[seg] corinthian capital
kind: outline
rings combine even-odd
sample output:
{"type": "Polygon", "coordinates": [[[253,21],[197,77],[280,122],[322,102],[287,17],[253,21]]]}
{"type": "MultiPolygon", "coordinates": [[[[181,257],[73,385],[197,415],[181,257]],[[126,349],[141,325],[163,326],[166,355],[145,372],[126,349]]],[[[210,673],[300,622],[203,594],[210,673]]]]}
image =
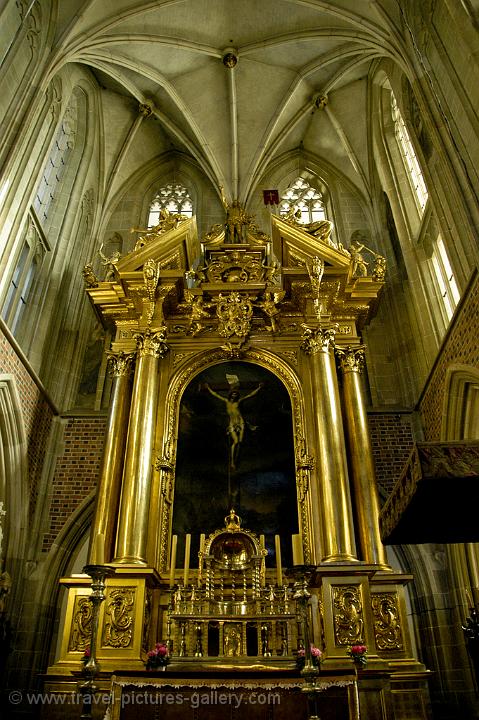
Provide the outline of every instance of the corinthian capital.
{"type": "Polygon", "coordinates": [[[117,353],[112,352],[108,353],[108,367],[110,374],[113,378],[123,376],[130,374],[135,358],[135,353],[125,353],[121,351],[117,353]]]}
{"type": "Polygon", "coordinates": [[[331,347],[334,347],[334,340],[336,332],[336,327],[325,328],[315,327],[310,327],[305,324],[302,324],[303,332],[300,348],[307,354],[315,354],[319,352],[328,352],[331,347]]]}
{"type": "Polygon", "coordinates": [[[163,358],[167,353],[169,349],[168,345],[166,343],[167,330],[166,326],[162,326],[158,331],[154,332],[148,329],[143,333],[139,333],[134,336],[137,342],[138,353],[140,357],[149,356],[147,355],[157,358],[163,358]]]}
{"type": "Polygon", "coordinates": [[[354,371],[360,373],[364,369],[365,355],[364,347],[354,347],[348,346],[345,348],[336,348],[336,353],[339,360],[341,369],[344,371],[354,371]]]}

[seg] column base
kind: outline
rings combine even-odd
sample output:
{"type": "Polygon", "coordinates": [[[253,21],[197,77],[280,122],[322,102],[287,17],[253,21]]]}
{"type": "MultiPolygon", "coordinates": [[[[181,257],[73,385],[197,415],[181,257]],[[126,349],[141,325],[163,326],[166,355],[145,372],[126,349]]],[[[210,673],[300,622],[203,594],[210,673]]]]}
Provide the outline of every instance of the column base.
{"type": "Polygon", "coordinates": [[[362,562],[355,557],[349,554],[337,554],[333,555],[328,555],[321,559],[321,563],[336,563],[349,562],[358,563],[362,562]]]}

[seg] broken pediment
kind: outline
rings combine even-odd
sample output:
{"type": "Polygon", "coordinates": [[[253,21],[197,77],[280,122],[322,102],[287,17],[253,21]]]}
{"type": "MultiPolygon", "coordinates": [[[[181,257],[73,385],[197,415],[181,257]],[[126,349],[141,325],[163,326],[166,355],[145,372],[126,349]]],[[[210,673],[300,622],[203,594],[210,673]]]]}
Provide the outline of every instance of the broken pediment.
{"type": "Polygon", "coordinates": [[[331,224],[327,221],[305,226],[272,215],[272,240],[258,228],[253,219],[239,207],[228,206],[227,222],[213,226],[200,242],[197,236],[195,219],[165,213],[156,227],[145,230],[133,230],[140,234],[133,250],[122,258],[117,253],[110,258],[101,257],[107,272],[102,282],[94,276],[91,265],[83,270],[87,292],[102,322],[114,329],[116,349],[129,350],[138,331],[159,329],[177,337],[211,333],[240,345],[253,335],[264,333],[298,335],[304,322],[337,324],[340,342],[358,344],[360,330],[374,315],[379,295],[384,283],[384,265],[376,264],[372,274],[367,275],[367,263],[359,264],[362,258],[358,250],[357,258],[330,238],[331,224]],[[242,211],[237,226],[231,227],[232,209],[242,211]]]}
{"type": "Polygon", "coordinates": [[[353,319],[359,331],[374,316],[385,279],[385,258],[376,254],[372,272],[368,273],[367,264],[361,255],[362,245],[347,249],[331,238],[331,223],[324,220],[304,226],[294,220],[272,215],[272,241],[273,253],[279,260],[282,268],[283,284],[287,296],[295,297],[306,315],[321,316],[329,316],[332,322],[340,322],[353,319]],[[321,264],[321,276],[313,294],[312,302],[308,303],[311,270],[315,261],[321,264]]]}
{"type": "Polygon", "coordinates": [[[164,313],[168,305],[173,305],[183,290],[185,273],[198,258],[199,248],[195,218],[184,218],[180,216],[168,215],[168,223],[142,232],[131,252],[122,257],[115,255],[103,262],[106,267],[105,281],[100,281],[91,273],[84,273],[88,294],[99,316],[105,324],[131,323],[139,329],[147,326],[158,327],[164,324],[164,313]]]}

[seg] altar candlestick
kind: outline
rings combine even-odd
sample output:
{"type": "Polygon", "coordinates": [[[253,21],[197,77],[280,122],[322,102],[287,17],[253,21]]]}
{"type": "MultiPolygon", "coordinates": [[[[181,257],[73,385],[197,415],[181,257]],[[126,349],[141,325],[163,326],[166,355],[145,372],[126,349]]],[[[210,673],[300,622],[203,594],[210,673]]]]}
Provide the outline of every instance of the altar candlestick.
{"type": "Polygon", "coordinates": [[[304,564],[303,558],[303,554],[301,534],[293,534],[292,539],[293,565],[295,566],[304,564]]]}
{"type": "Polygon", "coordinates": [[[204,551],[205,543],[205,534],[201,533],[200,536],[199,557],[198,572],[198,586],[202,585],[201,584],[202,574],[202,567],[204,551]]]}
{"type": "Polygon", "coordinates": [[[275,546],[276,562],[276,566],[277,584],[280,588],[282,585],[282,568],[281,551],[280,536],[275,534],[275,546]]]}
{"type": "MultiPolygon", "coordinates": [[[[261,569],[260,576],[261,574],[260,581],[261,587],[264,587],[265,585],[266,568],[265,565],[265,557],[263,556],[261,560],[261,569]]],[[[260,535],[260,544],[261,550],[265,550],[265,537],[264,535],[260,535]]]]}
{"type": "Polygon", "coordinates": [[[171,552],[170,559],[170,579],[169,581],[170,587],[173,587],[175,578],[176,556],[177,548],[177,535],[173,535],[172,540],[171,552]]]}
{"type": "Polygon", "coordinates": [[[191,534],[186,534],[185,550],[184,567],[184,579],[183,583],[184,587],[187,587],[189,578],[190,551],[191,547],[191,534]]]}

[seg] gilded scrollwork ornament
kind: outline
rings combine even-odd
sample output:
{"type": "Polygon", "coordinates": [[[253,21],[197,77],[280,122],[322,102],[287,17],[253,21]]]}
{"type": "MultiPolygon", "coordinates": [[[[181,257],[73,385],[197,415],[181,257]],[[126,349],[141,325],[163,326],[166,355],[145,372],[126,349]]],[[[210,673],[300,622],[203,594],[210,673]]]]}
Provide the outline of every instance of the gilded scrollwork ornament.
{"type": "Polygon", "coordinates": [[[397,593],[375,593],[372,597],[372,605],[376,643],[378,649],[384,651],[402,650],[403,646],[402,631],[399,606],[397,593]]]}
{"type": "Polygon", "coordinates": [[[71,651],[79,651],[84,652],[90,644],[92,625],[92,605],[89,596],[76,596],[73,612],[73,616],[71,633],[68,650],[71,651]]]}
{"type": "Polygon", "coordinates": [[[218,329],[218,334],[223,337],[229,338],[235,336],[240,338],[244,338],[249,334],[251,327],[251,322],[253,315],[253,304],[249,298],[238,292],[232,292],[227,295],[220,293],[218,299],[216,309],[216,313],[219,320],[218,329]]]}
{"type": "Polygon", "coordinates": [[[338,646],[346,646],[363,641],[364,628],[363,609],[360,590],[360,587],[356,585],[341,585],[337,586],[332,586],[333,600],[334,624],[335,641],[338,646]]]}
{"type": "Polygon", "coordinates": [[[99,281],[94,272],[92,263],[87,263],[84,267],[82,271],[82,275],[84,280],[85,288],[93,288],[98,287],[99,281]]]}
{"type": "Polygon", "coordinates": [[[167,329],[165,325],[158,330],[153,333],[149,328],[143,333],[137,333],[133,335],[137,342],[138,353],[140,357],[149,356],[156,358],[163,358],[170,349],[166,343],[167,329]]]}
{"type": "Polygon", "coordinates": [[[109,590],[106,605],[105,615],[108,620],[105,624],[103,643],[103,647],[126,648],[132,643],[134,618],[133,613],[135,601],[135,590],[131,588],[118,588],[109,590]]]}
{"type": "Polygon", "coordinates": [[[320,320],[322,311],[320,300],[320,294],[321,282],[324,271],[324,261],[317,256],[313,256],[311,265],[307,264],[307,268],[311,286],[311,291],[313,298],[313,303],[316,317],[318,321],[320,320]]]}
{"type": "Polygon", "coordinates": [[[143,650],[147,652],[149,645],[149,636],[151,620],[152,613],[153,599],[153,593],[150,588],[146,588],[145,601],[144,618],[143,623],[142,646],[143,650]]]}
{"type": "Polygon", "coordinates": [[[330,348],[334,346],[335,335],[337,331],[337,327],[324,328],[318,327],[311,327],[303,323],[301,326],[303,329],[303,333],[300,348],[307,354],[315,354],[319,352],[329,352],[330,348]]]}
{"type": "Polygon", "coordinates": [[[334,349],[339,360],[340,366],[343,371],[354,371],[360,373],[363,371],[365,362],[365,346],[355,347],[348,346],[344,348],[338,347],[334,349]]]}
{"type": "Polygon", "coordinates": [[[148,305],[147,312],[147,323],[150,325],[154,314],[156,302],[156,293],[160,275],[160,271],[158,263],[151,258],[150,258],[145,261],[143,268],[143,275],[144,285],[146,292],[148,305]]]}

